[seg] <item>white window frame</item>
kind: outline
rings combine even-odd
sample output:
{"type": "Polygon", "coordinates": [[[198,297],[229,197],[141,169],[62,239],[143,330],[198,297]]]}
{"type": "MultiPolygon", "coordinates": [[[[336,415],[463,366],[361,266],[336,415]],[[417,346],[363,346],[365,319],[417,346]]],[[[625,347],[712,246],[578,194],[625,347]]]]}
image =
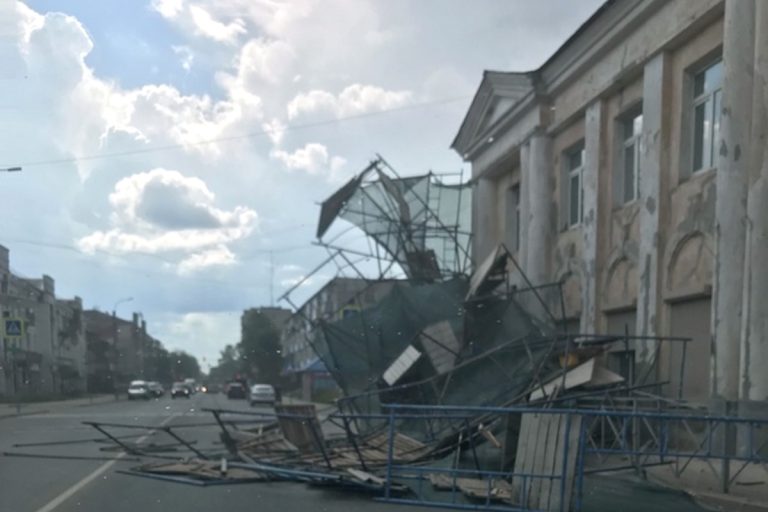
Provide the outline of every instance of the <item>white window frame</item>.
{"type": "Polygon", "coordinates": [[[582,141],[567,150],[563,153],[564,161],[564,170],[563,175],[565,179],[565,188],[566,192],[565,197],[565,223],[568,229],[581,225],[583,217],[583,176],[585,151],[584,142],[582,141]],[[572,217],[571,199],[573,196],[571,187],[574,178],[578,178],[578,182],[579,190],[576,196],[578,201],[577,210],[577,220],[572,217]],[[576,167],[570,167],[572,158],[576,153],[580,153],[580,165],[576,167]]]}
{"type": "Polygon", "coordinates": [[[641,107],[636,107],[625,113],[619,120],[619,128],[621,135],[620,153],[618,156],[617,166],[621,182],[621,189],[619,192],[619,204],[624,205],[631,203],[639,198],[641,167],[640,163],[642,130],[643,115],[641,107]],[[627,182],[626,151],[632,147],[633,157],[633,165],[632,190],[631,197],[626,196],[627,182]],[[639,132],[635,133],[634,128],[635,121],[639,116],[641,119],[639,132]],[[628,137],[628,128],[630,132],[628,137]]]}
{"type": "Polygon", "coordinates": [[[692,74],[691,86],[692,94],[691,123],[691,175],[717,167],[717,140],[720,128],[720,113],[717,107],[716,97],[719,93],[720,103],[722,105],[722,78],[717,87],[695,96],[695,88],[697,79],[715,66],[722,65],[722,59],[717,59],[692,74]],[[705,105],[705,111],[708,110],[712,120],[711,126],[707,129],[706,127],[702,129],[702,137],[710,137],[709,152],[709,158],[707,158],[704,140],[702,140],[702,150],[705,154],[701,156],[701,165],[697,167],[696,136],[697,132],[696,119],[696,111],[701,105],[705,105]]]}

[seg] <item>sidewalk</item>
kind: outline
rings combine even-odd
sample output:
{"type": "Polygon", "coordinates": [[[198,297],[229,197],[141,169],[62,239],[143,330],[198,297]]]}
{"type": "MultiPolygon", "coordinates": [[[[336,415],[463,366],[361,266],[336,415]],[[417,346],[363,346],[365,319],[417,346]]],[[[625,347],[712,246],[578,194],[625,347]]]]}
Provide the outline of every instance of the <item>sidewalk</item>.
{"type": "Polygon", "coordinates": [[[23,402],[19,404],[11,403],[4,403],[0,404],[0,420],[10,418],[27,415],[40,414],[71,407],[84,407],[117,401],[114,394],[100,394],[81,398],[71,399],[64,399],[55,401],[43,402],[23,402]]]}
{"type": "MultiPolygon", "coordinates": [[[[695,459],[689,462],[689,467],[679,476],[675,475],[674,468],[670,465],[645,468],[649,479],[666,486],[676,488],[686,492],[702,505],[715,510],[749,512],[768,512],[768,469],[758,464],[748,464],[744,466],[736,461],[731,463],[731,475],[739,473],[732,483],[729,494],[720,493],[721,482],[718,476],[709,465],[707,461],[702,459],[695,459]]],[[[721,463],[717,461],[710,461],[715,469],[721,463]]]]}

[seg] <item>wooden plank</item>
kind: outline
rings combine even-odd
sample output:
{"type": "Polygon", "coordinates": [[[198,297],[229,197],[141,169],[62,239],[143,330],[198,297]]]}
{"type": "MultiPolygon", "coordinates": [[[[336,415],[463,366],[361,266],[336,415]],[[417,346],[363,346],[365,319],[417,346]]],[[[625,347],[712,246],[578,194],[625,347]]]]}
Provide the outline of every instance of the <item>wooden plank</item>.
{"type": "Polygon", "coordinates": [[[322,450],[323,446],[318,446],[318,442],[323,443],[323,437],[322,429],[318,420],[315,406],[313,404],[309,405],[298,405],[276,404],[274,405],[275,412],[278,416],[278,422],[285,438],[302,452],[322,450]],[[290,416],[303,416],[307,418],[291,417],[290,416]],[[281,416],[283,413],[290,417],[281,416]]]}
{"type": "MultiPolygon", "coordinates": [[[[539,414],[533,414],[527,419],[530,423],[528,430],[528,445],[523,467],[523,472],[529,474],[533,473],[535,466],[535,461],[537,454],[538,442],[538,438],[541,427],[541,419],[539,414]]],[[[528,506],[530,507],[534,502],[532,489],[533,489],[534,480],[528,478],[526,487],[527,487],[528,506]]]]}
{"type": "MultiPolygon", "coordinates": [[[[566,390],[589,383],[593,377],[595,369],[595,358],[593,358],[566,373],[564,389],[566,390]]],[[[537,388],[530,394],[529,401],[534,401],[550,397],[562,386],[563,382],[562,374],[552,379],[543,385],[537,388]]]]}
{"type": "MultiPolygon", "coordinates": [[[[563,447],[560,441],[561,430],[563,421],[564,414],[552,414],[550,420],[550,426],[547,439],[543,473],[549,475],[561,476],[562,472],[558,468],[556,461],[558,457],[558,453],[563,447]]],[[[542,509],[547,510],[554,510],[550,508],[552,503],[551,496],[553,488],[559,489],[559,480],[546,479],[542,483],[541,497],[540,504],[542,509]]]]}
{"type": "MultiPolygon", "coordinates": [[[[520,427],[517,440],[517,448],[513,472],[516,474],[524,472],[524,466],[527,456],[529,429],[531,424],[528,413],[521,415],[520,427]]],[[[513,478],[513,488],[520,501],[523,495],[523,486],[524,482],[522,478],[517,476],[513,478]]],[[[509,436],[507,436],[507,441],[509,440],[509,436]]]]}
{"type": "MultiPolygon", "coordinates": [[[[536,429],[535,451],[532,464],[531,473],[538,475],[542,473],[545,463],[544,458],[548,437],[551,415],[549,414],[543,414],[539,416],[539,428],[536,429]]],[[[532,479],[531,487],[532,509],[541,510],[541,494],[542,480],[539,478],[532,479]]]]}
{"type": "Polygon", "coordinates": [[[579,438],[583,421],[583,417],[579,415],[573,415],[571,419],[570,431],[567,432],[568,438],[567,466],[566,469],[566,487],[564,497],[563,510],[569,510],[570,508],[572,493],[574,486],[574,481],[576,462],[579,446],[579,438]]]}

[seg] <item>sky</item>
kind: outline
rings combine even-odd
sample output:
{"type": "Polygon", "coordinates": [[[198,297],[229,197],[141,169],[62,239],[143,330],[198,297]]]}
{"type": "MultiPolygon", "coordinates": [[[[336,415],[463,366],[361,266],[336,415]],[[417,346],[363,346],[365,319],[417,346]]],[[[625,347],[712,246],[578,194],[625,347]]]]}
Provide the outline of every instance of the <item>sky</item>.
{"type": "MultiPolygon", "coordinates": [[[[0,167],[23,166],[22,173],[0,173],[0,243],[11,250],[11,270],[25,277],[54,276],[57,297],[81,296],[86,308],[116,309],[121,317],[141,310],[151,333],[171,349],[182,349],[198,357],[205,368],[214,363],[225,344],[238,342],[242,310],[269,304],[323,260],[327,252],[313,244],[320,202],[381,153],[400,175],[468,172],[468,166],[449,148],[485,70],[525,71],[537,68],[591,15],[602,0],[137,0],[0,1],[0,167]]],[[[334,274],[329,269],[306,281],[291,297],[300,304],[334,274]]],[[[361,234],[351,231],[349,243],[360,243],[361,234]]]]}

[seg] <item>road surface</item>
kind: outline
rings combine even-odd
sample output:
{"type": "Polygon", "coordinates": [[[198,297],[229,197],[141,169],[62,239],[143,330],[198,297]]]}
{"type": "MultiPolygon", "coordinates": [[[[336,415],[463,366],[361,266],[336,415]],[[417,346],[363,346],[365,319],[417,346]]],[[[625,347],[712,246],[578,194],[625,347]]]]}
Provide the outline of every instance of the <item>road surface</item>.
{"type": "MultiPolygon", "coordinates": [[[[93,438],[99,435],[93,428],[81,423],[87,421],[173,426],[211,421],[211,415],[200,411],[202,407],[243,409],[251,410],[244,401],[228,400],[225,396],[197,394],[188,400],[164,398],[150,401],[123,401],[94,405],[59,408],[47,413],[0,419],[0,451],[43,455],[47,458],[0,456],[0,512],[71,512],[96,511],[127,512],[223,511],[227,512],[280,511],[398,511],[423,510],[374,502],[368,498],[335,491],[314,489],[301,484],[281,482],[202,487],[160,481],[116,473],[116,469],[128,469],[138,463],[127,456],[117,461],[54,459],[49,455],[112,458],[117,454],[99,449],[107,445],[95,443],[43,446],[13,446],[18,444],[93,438]]],[[[202,448],[212,448],[218,440],[217,427],[184,429],[202,448]]],[[[147,441],[167,442],[166,434],[159,433],[147,441]]],[[[123,430],[119,434],[144,434],[140,431],[123,430]]]]}

